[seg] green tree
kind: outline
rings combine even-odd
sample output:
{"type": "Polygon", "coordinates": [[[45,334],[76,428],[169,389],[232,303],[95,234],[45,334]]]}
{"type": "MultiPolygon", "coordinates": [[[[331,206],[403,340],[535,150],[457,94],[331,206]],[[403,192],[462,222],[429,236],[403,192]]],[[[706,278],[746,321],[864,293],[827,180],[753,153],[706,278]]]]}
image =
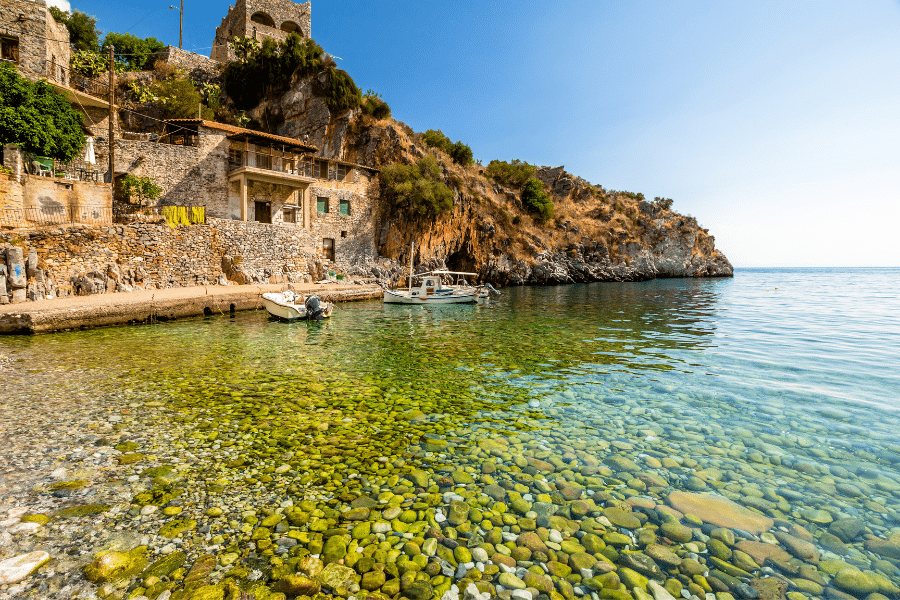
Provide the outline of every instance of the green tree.
{"type": "Polygon", "coordinates": [[[79,50],[72,54],[70,61],[70,68],[75,72],[90,78],[95,78],[108,71],[108,59],[95,52],[83,50],[79,50]]]}
{"type": "Polygon", "coordinates": [[[546,222],[553,218],[554,204],[544,190],[543,183],[536,178],[532,177],[525,183],[521,197],[523,205],[528,211],[537,215],[542,222],[546,222]]]}
{"type": "Polygon", "coordinates": [[[443,182],[441,166],[433,156],[427,155],[421,158],[416,165],[396,164],[384,168],[381,173],[381,184],[383,197],[393,212],[412,217],[436,217],[452,209],[454,205],[454,194],[443,182]]]}
{"type": "Polygon", "coordinates": [[[0,67],[0,144],[13,144],[32,154],[50,157],[67,163],[79,155],[85,144],[85,137],[82,123],[83,115],[72,107],[66,99],[55,91],[47,81],[32,82],[20,76],[11,63],[2,63],[0,67]]]}
{"type": "Polygon", "coordinates": [[[473,164],[474,162],[473,152],[469,146],[460,141],[456,141],[451,147],[449,154],[454,162],[460,165],[467,166],[473,164]]]}
{"type": "Polygon", "coordinates": [[[137,198],[136,204],[143,204],[143,200],[152,200],[157,198],[162,191],[161,187],[155,185],[154,180],[148,177],[138,177],[129,173],[122,177],[120,181],[119,188],[122,194],[130,198],[133,203],[135,198],[137,198]]]}
{"type": "Polygon", "coordinates": [[[153,37],[141,38],[128,33],[123,34],[110,32],[105,35],[102,47],[102,52],[107,53],[110,45],[114,47],[115,59],[127,65],[128,70],[140,70],[151,69],[153,65],[152,54],[165,48],[165,44],[153,37]]]}
{"type": "Polygon", "coordinates": [[[70,43],[73,44],[78,51],[83,51],[96,52],[98,48],[98,33],[96,27],[96,18],[91,17],[84,13],[76,10],[71,13],[65,12],[56,7],[51,6],[49,9],[55,21],[65,25],[69,31],[70,43]]]}

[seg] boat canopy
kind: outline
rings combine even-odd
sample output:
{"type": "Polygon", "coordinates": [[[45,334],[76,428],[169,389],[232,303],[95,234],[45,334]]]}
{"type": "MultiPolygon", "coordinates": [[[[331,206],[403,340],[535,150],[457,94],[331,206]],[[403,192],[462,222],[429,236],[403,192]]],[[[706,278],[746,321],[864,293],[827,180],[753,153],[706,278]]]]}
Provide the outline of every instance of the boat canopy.
{"type": "Polygon", "coordinates": [[[462,272],[458,272],[443,270],[436,270],[418,275],[416,276],[439,275],[454,275],[473,276],[477,276],[477,273],[462,272]]]}

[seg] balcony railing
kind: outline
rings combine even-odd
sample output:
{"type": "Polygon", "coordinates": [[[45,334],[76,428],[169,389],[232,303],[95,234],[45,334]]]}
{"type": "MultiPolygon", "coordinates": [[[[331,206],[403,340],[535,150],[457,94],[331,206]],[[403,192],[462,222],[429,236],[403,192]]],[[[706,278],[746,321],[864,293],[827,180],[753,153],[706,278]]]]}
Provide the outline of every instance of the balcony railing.
{"type": "Polygon", "coordinates": [[[108,100],[109,96],[109,87],[108,83],[103,81],[99,78],[90,78],[80,74],[52,61],[45,61],[45,65],[46,75],[49,80],[69,88],[74,89],[104,100],[108,100]]]}
{"type": "Polygon", "coordinates": [[[77,160],[67,163],[47,158],[26,155],[26,169],[29,174],[61,178],[69,180],[95,182],[102,183],[107,172],[99,170],[95,164],[86,163],[82,160],[77,160]]]}
{"type": "Polygon", "coordinates": [[[244,167],[261,169],[306,177],[317,177],[317,166],[314,162],[300,160],[286,156],[279,156],[257,152],[237,150],[232,149],[229,155],[229,172],[244,167]]]}

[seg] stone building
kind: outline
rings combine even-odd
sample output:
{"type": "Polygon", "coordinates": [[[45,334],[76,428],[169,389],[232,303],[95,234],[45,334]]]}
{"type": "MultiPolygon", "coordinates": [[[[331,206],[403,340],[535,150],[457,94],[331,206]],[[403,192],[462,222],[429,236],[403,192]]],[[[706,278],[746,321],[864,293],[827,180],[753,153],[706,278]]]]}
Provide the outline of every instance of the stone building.
{"type": "MultiPolygon", "coordinates": [[[[199,119],[167,120],[165,133],[155,142],[116,139],[116,178],[130,174],[151,177],[162,190],[160,197],[148,209],[169,205],[186,206],[205,206],[208,217],[237,221],[254,222],[294,230],[303,242],[305,251],[318,253],[322,258],[338,263],[346,261],[350,255],[359,258],[375,256],[374,233],[375,203],[379,194],[377,169],[349,162],[316,157],[317,148],[296,139],[199,119]]],[[[99,140],[96,147],[98,161],[102,163],[108,155],[108,142],[99,140]]]]}
{"type": "Polygon", "coordinates": [[[235,37],[249,37],[261,41],[268,38],[280,42],[287,38],[290,33],[295,32],[303,38],[311,38],[311,1],[299,4],[286,0],[237,0],[234,6],[230,6],[226,16],[217,28],[213,47],[210,56],[217,61],[224,63],[237,59],[230,44],[235,37]]]}
{"type": "Polygon", "coordinates": [[[64,25],[57,23],[48,10],[45,0],[1,0],[0,5],[0,58],[5,62],[15,62],[20,73],[32,79],[45,78],[65,84],[71,54],[68,31],[64,25]]]}

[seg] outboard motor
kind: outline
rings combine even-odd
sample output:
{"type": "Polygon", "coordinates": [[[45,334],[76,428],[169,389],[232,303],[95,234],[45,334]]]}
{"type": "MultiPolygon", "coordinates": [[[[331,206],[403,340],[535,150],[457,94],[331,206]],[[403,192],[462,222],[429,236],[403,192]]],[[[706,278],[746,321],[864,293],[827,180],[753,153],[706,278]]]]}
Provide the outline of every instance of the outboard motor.
{"type": "Polygon", "coordinates": [[[484,286],[488,291],[491,295],[498,296],[498,297],[501,295],[499,291],[493,287],[490,283],[483,283],[484,286]]]}
{"type": "Polygon", "coordinates": [[[305,301],[306,317],[310,320],[320,320],[324,318],[325,309],[322,305],[318,297],[314,295],[310,295],[305,301]]]}

